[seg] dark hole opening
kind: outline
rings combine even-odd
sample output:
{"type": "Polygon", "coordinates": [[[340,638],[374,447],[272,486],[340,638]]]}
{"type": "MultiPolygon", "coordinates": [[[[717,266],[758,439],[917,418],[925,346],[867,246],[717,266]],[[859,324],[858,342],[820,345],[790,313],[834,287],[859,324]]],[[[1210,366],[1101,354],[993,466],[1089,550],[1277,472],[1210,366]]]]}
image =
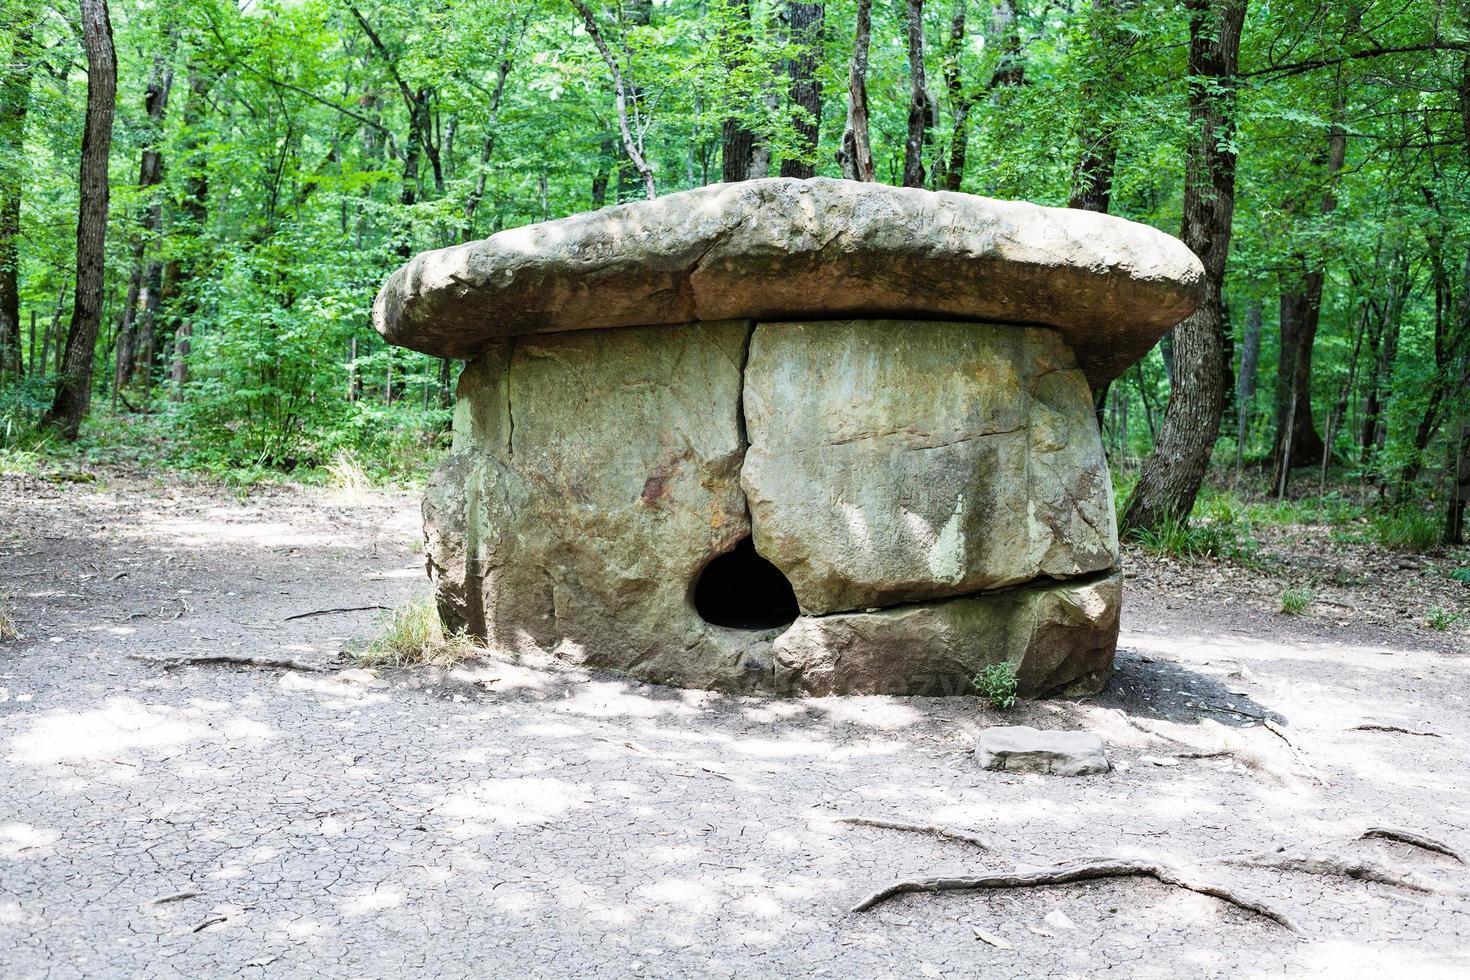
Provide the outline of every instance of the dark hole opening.
{"type": "Polygon", "coordinates": [[[715,558],[704,569],[695,585],[694,602],[696,610],[705,621],[720,627],[755,630],[779,627],[793,622],[800,612],[792,586],[779,569],[756,552],[751,537],[746,537],[731,551],[715,558]]]}

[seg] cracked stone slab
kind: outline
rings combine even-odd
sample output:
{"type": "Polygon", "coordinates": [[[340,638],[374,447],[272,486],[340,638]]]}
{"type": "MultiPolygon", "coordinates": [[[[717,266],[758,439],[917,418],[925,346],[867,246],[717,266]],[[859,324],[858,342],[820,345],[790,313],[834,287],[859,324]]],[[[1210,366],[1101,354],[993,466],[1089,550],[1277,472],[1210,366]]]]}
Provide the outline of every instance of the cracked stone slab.
{"type": "Polygon", "coordinates": [[[1179,240],[1148,226],[1103,214],[953,193],[829,179],[769,178],[705,187],[500,232],[488,239],[421,254],[393,274],[374,302],[374,327],[391,343],[438,356],[471,358],[498,338],[563,331],[735,319],[785,320],[813,316],[889,315],[1051,325],[1062,331],[1094,386],[1117,376],[1195,308],[1203,294],[1203,268],[1179,240]]]}
{"type": "Polygon", "coordinates": [[[484,637],[498,649],[523,654],[550,653],[561,660],[634,674],[649,680],[698,687],[768,686],[771,633],[720,630],[705,623],[690,604],[690,586],[702,567],[750,533],[739,479],[744,447],[739,408],[749,323],[731,322],[524,337],[494,346],[466,369],[460,383],[453,452],[430,480],[424,507],[428,565],[441,613],[448,625],[484,637]]]}
{"type": "Polygon", "coordinates": [[[1082,731],[1041,730],[1026,726],[989,727],[980,733],[975,750],[976,762],[984,769],[990,770],[1072,776],[1092,775],[1109,772],[1111,767],[1101,739],[1093,733],[1082,731]]]}
{"type": "Polygon", "coordinates": [[[1080,577],[1116,566],[1118,550],[1111,486],[1088,386],[1063,338],[1054,330],[1001,325],[877,320],[758,324],[751,342],[744,402],[750,445],[740,479],[750,505],[756,548],[790,579],[804,613],[817,614],[867,609],[997,589],[1037,579],[1080,577]]]}
{"type": "Polygon", "coordinates": [[[974,695],[973,678],[987,667],[1001,662],[1015,665],[1018,695],[1029,698],[1052,694],[1075,696],[1100,692],[1109,678],[1117,640],[1122,576],[1116,574],[1084,582],[1062,582],[858,613],[801,617],[773,643],[777,688],[817,696],[859,694],[908,695],[974,695]]]}

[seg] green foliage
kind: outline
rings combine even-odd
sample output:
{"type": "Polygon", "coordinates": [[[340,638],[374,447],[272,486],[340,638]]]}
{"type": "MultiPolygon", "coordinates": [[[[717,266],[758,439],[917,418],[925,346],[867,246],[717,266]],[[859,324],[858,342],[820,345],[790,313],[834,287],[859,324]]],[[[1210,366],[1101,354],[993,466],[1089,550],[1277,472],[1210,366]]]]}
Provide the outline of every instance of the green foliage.
{"type": "Polygon", "coordinates": [[[986,667],[971,680],[978,695],[989,700],[992,706],[1000,710],[1007,710],[1014,706],[1017,696],[1016,666],[1009,662],[1000,662],[986,667]]]}
{"type": "MultiPolygon", "coordinates": [[[[432,358],[384,348],[368,322],[374,291],[409,254],[643,195],[623,152],[609,73],[566,0],[260,0],[145,0],[113,11],[120,71],[102,336],[88,457],[127,459],[128,428],[156,441],[130,458],[224,475],[243,484],[285,473],[303,479],[349,456],[372,478],[412,474],[444,444],[446,386],[432,358]],[[145,271],[159,270],[156,356],[116,395],[118,331],[145,271]],[[165,113],[150,119],[143,94],[156,67],[174,73],[165,113]],[[165,164],[160,185],[136,185],[143,150],[156,148],[165,164]],[[426,125],[415,127],[414,93],[424,93],[426,125]]],[[[1465,255],[1470,243],[1470,156],[1458,118],[1463,52],[1424,49],[1427,39],[1463,39],[1464,12],[1440,1],[1373,10],[1353,27],[1354,6],[1288,2],[1250,5],[1242,41],[1235,224],[1224,295],[1237,365],[1251,308],[1262,311],[1261,353],[1250,392],[1230,392],[1219,453],[1239,454],[1247,480],[1268,469],[1276,423],[1281,298],[1315,270],[1325,281],[1308,401],[1318,430],[1331,425],[1339,479],[1387,492],[1361,503],[1320,504],[1322,520],[1394,547],[1428,547],[1434,515],[1390,511],[1401,477],[1415,490],[1436,484],[1449,430],[1464,418],[1455,366],[1464,359],[1465,255]],[[1330,179],[1321,163],[1335,127],[1350,133],[1343,172],[1330,179]],[[1370,393],[1382,402],[1377,436],[1366,416],[1370,393]]],[[[933,184],[961,142],[969,148],[958,182],[963,191],[1065,205],[1075,189],[1080,154],[1106,137],[1115,151],[1109,211],[1174,233],[1180,228],[1185,147],[1191,134],[1184,58],[1189,12],[1175,1],[1013,5],[1005,18],[983,5],[925,4],[926,58],[935,116],[923,154],[933,184]],[[950,40],[955,12],[967,15],[963,36],[950,40]]],[[[853,4],[828,4],[816,61],[823,92],[818,146],[800,145],[787,66],[800,51],[782,28],[780,3],[673,0],[592,5],[633,93],[633,125],[665,194],[719,180],[726,129],[745,127],[771,152],[770,173],[797,157],[836,177],[855,15],[853,4]]],[[[0,125],[0,185],[20,187],[19,284],[26,378],[0,379],[0,452],[62,453],[28,436],[50,400],[55,358],[72,304],[76,164],[86,80],[68,18],[32,2],[0,7],[0,67],[18,66],[15,26],[26,9],[43,11],[23,129],[0,125]]],[[[910,97],[903,4],[875,4],[867,85],[878,180],[899,181],[910,97]]],[[[1112,384],[1103,409],[1104,439],[1125,501],[1129,468],[1152,450],[1172,384],[1162,345],[1112,384]]],[[[1147,545],[1164,553],[1252,561],[1251,528],[1281,520],[1251,503],[1230,518],[1200,511],[1147,545]]]]}
{"type": "Polygon", "coordinates": [[[1438,631],[1447,631],[1467,618],[1464,612],[1452,612],[1441,607],[1431,607],[1425,622],[1432,629],[1438,631]]]}
{"type": "Polygon", "coordinates": [[[1470,568],[1461,568],[1452,570],[1449,574],[1452,579],[1463,583],[1470,584],[1470,568]]]}
{"type": "Polygon", "coordinates": [[[1315,594],[1311,589],[1304,587],[1290,587],[1283,591],[1280,598],[1280,612],[1289,615],[1300,615],[1308,609],[1315,599],[1315,594]]]}

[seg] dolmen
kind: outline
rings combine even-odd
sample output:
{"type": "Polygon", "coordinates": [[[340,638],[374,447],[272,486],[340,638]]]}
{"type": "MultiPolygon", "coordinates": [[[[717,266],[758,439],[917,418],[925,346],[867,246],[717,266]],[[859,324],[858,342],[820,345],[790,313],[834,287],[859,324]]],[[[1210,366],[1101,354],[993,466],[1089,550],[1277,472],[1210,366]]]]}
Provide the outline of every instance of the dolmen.
{"type": "Polygon", "coordinates": [[[458,384],[451,452],[432,476],[424,503],[427,566],[443,622],[511,655],[545,655],[654,682],[701,688],[786,694],[966,694],[984,667],[1012,663],[1021,696],[1093,693],[1106,684],[1115,650],[1121,595],[1114,499],[1090,391],[1118,376],[1197,306],[1204,286],[1202,265],[1181,242],[1151,227],[1096,213],[851,181],[777,178],[711,186],[501,232],[485,240],[420,254],[391,276],[374,303],[374,325],[390,344],[468,362],[458,384]]]}

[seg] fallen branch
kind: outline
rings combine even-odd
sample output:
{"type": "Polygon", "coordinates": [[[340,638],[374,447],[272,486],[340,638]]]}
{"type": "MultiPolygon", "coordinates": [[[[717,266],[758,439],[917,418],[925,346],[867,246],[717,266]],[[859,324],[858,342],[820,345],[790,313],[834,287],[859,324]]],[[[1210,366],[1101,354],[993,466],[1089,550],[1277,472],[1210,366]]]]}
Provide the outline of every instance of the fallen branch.
{"type": "Polygon", "coordinates": [[[836,823],[925,834],[947,840],[961,842],[983,850],[993,849],[985,840],[974,834],[936,824],[922,824],[878,818],[856,817],[841,817],[834,819],[836,823]]]}
{"type": "Polygon", "coordinates": [[[291,670],[305,672],[329,672],[338,669],[334,664],[314,663],[288,658],[261,657],[233,654],[209,654],[162,657],[143,654],[130,654],[129,659],[160,665],[166,670],[187,666],[201,666],[220,665],[291,670]]]}
{"type": "Polygon", "coordinates": [[[1358,839],[1376,838],[1394,841],[1451,857],[1463,865],[1469,863],[1460,851],[1440,841],[1413,832],[1384,827],[1370,827],[1358,839]]]}
{"type": "Polygon", "coordinates": [[[284,618],[284,622],[325,615],[362,611],[386,610],[390,607],[378,604],[353,607],[341,607],[313,610],[290,616],[284,618]]]}
{"type": "Polygon", "coordinates": [[[1435,732],[1410,730],[1401,726],[1369,723],[1356,726],[1349,730],[1360,731],[1368,731],[1405,734],[1405,735],[1440,738],[1442,736],[1435,732]]]}
{"type": "Polygon", "coordinates": [[[1357,880],[1389,885],[1429,894],[1461,895],[1463,890],[1420,878],[1410,873],[1398,871],[1378,861],[1344,857],[1320,850],[1283,850],[1231,856],[1217,859],[1220,863],[1242,866],[1268,868],[1306,874],[1347,877],[1357,880]]]}
{"type": "Polygon", "coordinates": [[[852,912],[863,912],[899,894],[984,889],[1004,889],[1066,884],[1075,882],[1118,877],[1151,877],[1161,882],[1220,899],[1237,907],[1265,917],[1293,932],[1301,931],[1286,915],[1259,900],[1235,891],[1222,884],[1192,880],[1183,870],[1151,861],[1124,859],[1102,859],[1054,866],[1032,871],[1021,871],[960,878],[928,878],[897,882],[867,897],[853,907],[852,912]]]}

